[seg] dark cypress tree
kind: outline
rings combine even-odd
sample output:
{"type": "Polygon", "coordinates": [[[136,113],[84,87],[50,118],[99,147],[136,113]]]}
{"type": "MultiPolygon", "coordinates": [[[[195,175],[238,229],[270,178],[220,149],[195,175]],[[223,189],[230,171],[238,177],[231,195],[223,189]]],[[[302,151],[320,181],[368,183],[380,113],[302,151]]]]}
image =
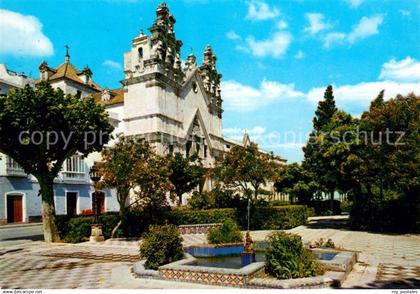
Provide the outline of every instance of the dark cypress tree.
{"type": "MultiPolygon", "coordinates": [[[[324,173],[323,166],[325,164],[321,150],[317,139],[322,131],[326,129],[334,114],[337,110],[335,103],[333,92],[333,88],[330,84],[326,89],[324,95],[324,99],[319,102],[313,121],[313,129],[308,142],[304,148],[303,146],[304,156],[303,167],[312,173],[320,175],[324,173]]],[[[330,195],[331,202],[330,207],[331,211],[333,211],[333,205],[335,186],[322,184],[321,181],[319,183],[323,190],[327,190],[330,195]]]]}
{"type": "Polygon", "coordinates": [[[333,115],[337,110],[333,94],[333,88],[330,84],[326,89],[324,95],[324,99],[319,102],[317,110],[315,112],[315,116],[313,120],[313,123],[314,131],[318,132],[322,130],[329,122],[331,119],[333,115]]]}
{"type": "Polygon", "coordinates": [[[384,91],[386,90],[381,90],[377,97],[371,102],[369,110],[372,111],[373,109],[378,107],[384,104],[384,91]]]}

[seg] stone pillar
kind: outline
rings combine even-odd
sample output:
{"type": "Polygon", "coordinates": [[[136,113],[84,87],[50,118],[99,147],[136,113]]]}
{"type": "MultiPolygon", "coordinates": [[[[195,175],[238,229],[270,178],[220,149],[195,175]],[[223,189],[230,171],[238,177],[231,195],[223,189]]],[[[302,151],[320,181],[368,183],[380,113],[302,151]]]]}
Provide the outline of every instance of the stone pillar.
{"type": "Polygon", "coordinates": [[[90,242],[102,242],[104,241],[104,237],[102,233],[102,225],[96,224],[95,224],[91,226],[91,231],[90,242]]]}

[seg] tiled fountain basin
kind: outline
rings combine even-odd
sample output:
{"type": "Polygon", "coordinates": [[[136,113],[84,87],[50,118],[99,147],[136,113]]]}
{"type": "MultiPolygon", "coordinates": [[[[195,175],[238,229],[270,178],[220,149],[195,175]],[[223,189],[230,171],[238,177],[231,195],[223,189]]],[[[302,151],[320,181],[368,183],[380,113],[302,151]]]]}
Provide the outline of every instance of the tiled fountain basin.
{"type": "Polygon", "coordinates": [[[252,278],[263,276],[265,263],[263,262],[255,262],[239,269],[196,266],[195,264],[198,259],[187,253],[186,258],[160,267],[157,271],[153,270],[146,270],[144,267],[144,260],[135,264],[133,270],[134,274],[140,277],[145,278],[172,280],[197,283],[216,285],[239,287],[245,287],[252,278]]]}
{"type": "Polygon", "coordinates": [[[136,275],[143,278],[163,279],[215,285],[254,288],[316,288],[339,287],[351,270],[357,259],[356,253],[352,252],[327,249],[312,249],[318,258],[322,256],[323,260],[317,259],[327,267],[327,272],[321,276],[306,278],[281,280],[264,278],[264,270],[265,262],[256,262],[244,267],[233,268],[206,266],[200,266],[200,258],[197,258],[187,253],[186,258],[160,267],[158,271],[148,270],[144,269],[144,260],[135,264],[133,270],[136,275]]]}

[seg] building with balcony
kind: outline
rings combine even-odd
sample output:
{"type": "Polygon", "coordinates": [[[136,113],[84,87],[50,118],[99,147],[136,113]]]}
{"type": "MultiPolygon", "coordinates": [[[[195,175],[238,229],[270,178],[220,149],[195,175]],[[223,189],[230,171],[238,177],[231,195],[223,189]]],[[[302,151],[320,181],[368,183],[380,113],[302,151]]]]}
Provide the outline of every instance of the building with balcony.
{"type": "MultiPolygon", "coordinates": [[[[26,174],[16,161],[4,154],[0,154],[0,223],[15,223],[36,221],[41,219],[42,211],[41,198],[38,194],[40,189],[37,180],[31,175],[26,174]]],[[[77,154],[67,159],[54,183],[55,204],[56,214],[76,215],[87,209],[92,209],[92,196],[93,190],[89,176],[89,168],[92,164],[93,160],[99,156],[98,154],[86,159],[77,154]]],[[[64,92],[79,96],[82,99],[87,96],[97,93],[102,89],[92,80],[92,73],[88,67],[81,71],[70,63],[70,57],[67,50],[64,63],[56,68],[50,67],[44,61],[40,66],[40,80],[45,79],[49,81],[54,88],[61,88],[64,92]]],[[[18,74],[7,69],[5,65],[0,64],[0,95],[6,95],[11,88],[22,88],[26,85],[34,86],[37,82],[22,74],[18,74]]],[[[103,212],[118,210],[119,206],[112,191],[103,191],[100,201],[100,206],[103,212]]]]}

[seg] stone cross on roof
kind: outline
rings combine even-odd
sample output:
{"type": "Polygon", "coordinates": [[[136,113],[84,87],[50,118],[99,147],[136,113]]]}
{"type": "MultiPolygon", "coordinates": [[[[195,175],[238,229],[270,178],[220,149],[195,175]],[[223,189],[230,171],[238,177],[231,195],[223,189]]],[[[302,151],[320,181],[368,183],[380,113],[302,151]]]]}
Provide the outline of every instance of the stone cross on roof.
{"type": "Polygon", "coordinates": [[[69,62],[70,57],[69,52],[70,47],[67,45],[64,46],[66,50],[65,61],[65,62],[69,62]]]}

